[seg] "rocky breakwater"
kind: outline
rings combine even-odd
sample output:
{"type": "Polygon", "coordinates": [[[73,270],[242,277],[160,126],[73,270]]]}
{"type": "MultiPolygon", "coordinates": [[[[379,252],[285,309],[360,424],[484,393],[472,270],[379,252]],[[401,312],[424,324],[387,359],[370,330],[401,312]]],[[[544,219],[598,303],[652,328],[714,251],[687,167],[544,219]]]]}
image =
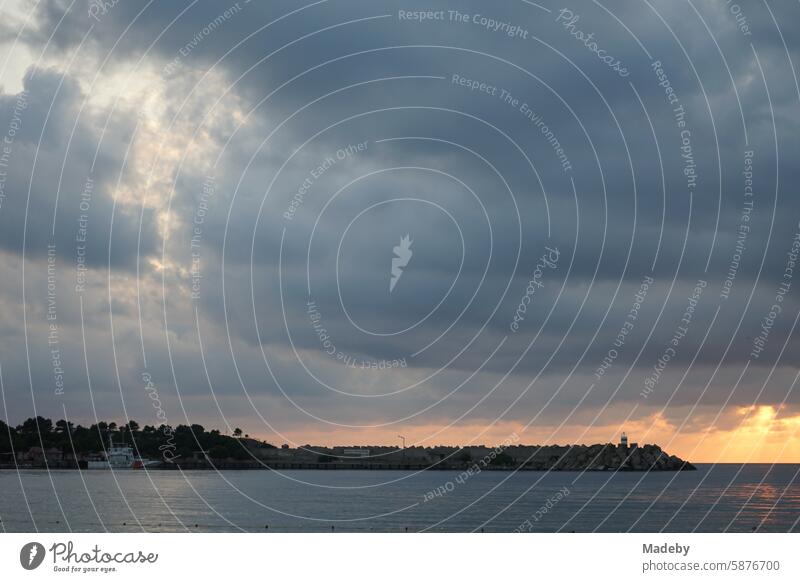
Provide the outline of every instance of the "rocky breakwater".
{"type": "Polygon", "coordinates": [[[668,471],[697,470],[692,464],[676,456],[667,454],[658,445],[628,446],[609,444],[561,446],[540,446],[521,468],[529,470],[575,471],[668,471]]]}

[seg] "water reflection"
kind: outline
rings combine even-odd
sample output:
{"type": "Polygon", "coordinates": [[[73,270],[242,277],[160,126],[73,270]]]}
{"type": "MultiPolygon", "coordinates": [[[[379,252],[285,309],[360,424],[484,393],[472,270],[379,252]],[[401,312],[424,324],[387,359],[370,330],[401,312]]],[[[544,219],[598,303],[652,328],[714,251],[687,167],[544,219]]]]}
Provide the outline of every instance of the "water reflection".
{"type": "Polygon", "coordinates": [[[398,480],[399,472],[363,471],[298,471],[285,475],[265,471],[195,472],[88,472],[0,471],[0,523],[5,531],[280,531],[516,531],[704,531],[795,531],[800,513],[799,465],[701,465],[697,472],[639,474],[635,473],[481,473],[446,490],[441,485],[452,481],[456,474],[442,471],[426,472],[398,480]],[[295,479],[328,485],[336,488],[299,484],[295,479]],[[441,496],[429,493],[442,487],[441,496]]]}

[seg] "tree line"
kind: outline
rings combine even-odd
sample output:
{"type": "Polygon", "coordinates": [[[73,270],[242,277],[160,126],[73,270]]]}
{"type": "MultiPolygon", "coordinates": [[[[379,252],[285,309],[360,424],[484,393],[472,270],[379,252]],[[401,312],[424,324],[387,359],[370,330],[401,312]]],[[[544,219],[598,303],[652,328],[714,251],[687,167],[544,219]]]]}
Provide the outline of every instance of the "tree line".
{"type": "Polygon", "coordinates": [[[188,457],[199,451],[204,451],[213,459],[229,458],[245,460],[251,458],[248,447],[261,447],[274,448],[273,445],[251,439],[238,428],[234,429],[234,436],[226,435],[215,429],[208,431],[200,424],[180,425],[174,428],[168,425],[141,427],[135,420],[119,425],[114,422],[99,422],[88,427],[77,425],[62,419],[54,422],[50,419],[39,416],[28,419],[14,428],[0,420],[0,454],[24,453],[35,447],[47,449],[59,449],[66,457],[79,456],[102,451],[107,448],[110,435],[115,444],[128,444],[143,457],[154,458],[163,457],[164,450],[169,449],[171,458],[188,457]]]}

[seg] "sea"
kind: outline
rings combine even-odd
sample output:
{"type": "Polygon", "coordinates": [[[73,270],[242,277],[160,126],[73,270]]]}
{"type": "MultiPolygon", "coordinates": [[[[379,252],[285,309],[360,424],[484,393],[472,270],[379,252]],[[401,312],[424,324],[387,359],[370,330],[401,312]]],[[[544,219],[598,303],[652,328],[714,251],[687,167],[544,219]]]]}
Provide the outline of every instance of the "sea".
{"type": "Polygon", "coordinates": [[[700,464],[697,471],[640,473],[568,472],[349,471],[343,470],[134,471],[0,470],[0,532],[531,532],[800,532],[800,464],[700,464]]]}

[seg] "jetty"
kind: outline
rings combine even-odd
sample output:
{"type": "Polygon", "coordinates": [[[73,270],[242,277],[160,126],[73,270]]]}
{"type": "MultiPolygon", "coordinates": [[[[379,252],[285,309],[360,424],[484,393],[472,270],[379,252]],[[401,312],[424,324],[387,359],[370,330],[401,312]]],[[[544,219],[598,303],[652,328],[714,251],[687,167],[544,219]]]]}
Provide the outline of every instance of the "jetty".
{"type": "Polygon", "coordinates": [[[162,468],[200,469],[209,468],[225,469],[242,468],[284,470],[433,470],[530,471],[672,471],[695,470],[694,465],[676,456],[667,454],[656,444],[636,445],[606,443],[589,445],[515,445],[502,447],[476,446],[393,447],[387,446],[329,447],[308,445],[292,448],[254,449],[252,460],[213,460],[199,453],[184,459],[175,459],[173,464],[162,468]]]}

